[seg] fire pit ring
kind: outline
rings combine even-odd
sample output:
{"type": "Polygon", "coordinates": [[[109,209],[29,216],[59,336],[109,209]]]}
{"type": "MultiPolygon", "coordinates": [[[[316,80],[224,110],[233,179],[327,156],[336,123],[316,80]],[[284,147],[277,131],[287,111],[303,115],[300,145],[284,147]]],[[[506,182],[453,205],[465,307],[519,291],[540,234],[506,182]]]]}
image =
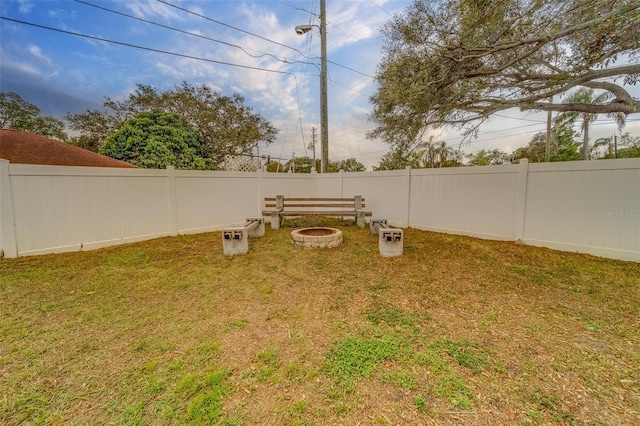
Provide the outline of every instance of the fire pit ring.
{"type": "Polygon", "coordinates": [[[291,232],[291,240],[294,245],[303,247],[318,248],[332,248],[337,247],[343,243],[342,231],[334,228],[322,227],[314,227],[295,230],[291,232]]]}

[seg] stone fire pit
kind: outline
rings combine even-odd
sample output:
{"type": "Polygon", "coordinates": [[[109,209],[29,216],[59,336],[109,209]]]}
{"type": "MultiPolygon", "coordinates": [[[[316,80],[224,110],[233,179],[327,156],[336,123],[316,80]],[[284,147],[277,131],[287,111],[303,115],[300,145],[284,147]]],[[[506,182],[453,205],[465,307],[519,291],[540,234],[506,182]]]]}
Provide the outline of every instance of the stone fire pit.
{"type": "Polygon", "coordinates": [[[301,247],[320,248],[330,248],[337,247],[342,244],[343,240],[342,233],[339,229],[324,227],[314,227],[312,228],[306,228],[295,230],[291,232],[291,239],[293,244],[301,247]]]}

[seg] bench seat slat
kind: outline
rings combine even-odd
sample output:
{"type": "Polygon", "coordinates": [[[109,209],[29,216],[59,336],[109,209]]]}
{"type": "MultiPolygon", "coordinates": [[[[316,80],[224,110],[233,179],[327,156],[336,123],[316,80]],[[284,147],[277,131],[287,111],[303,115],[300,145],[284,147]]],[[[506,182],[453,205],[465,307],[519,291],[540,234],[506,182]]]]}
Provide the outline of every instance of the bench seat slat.
{"type": "Polygon", "coordinates": [[[349,204],[329,203],[320,203],[316,204],[302,203],[291,203],[285,202],[284,205],[285,208],[294,207],[317,208],[333,208],[337,207],[342,208],[356,208],[354,203],[349,204]]]}
{"type": "MultiPolygon", "coordinates": [[[[347,204],[312,204],[292,203],[290,204],[285,202],[284,207],[286,208],[293,207],[316,208],[333,208],[337,207],[342,208],[355,208],[355,203],[347,204]]],[[[273,203],[265,203],[265,207],[270,208],[275,208],[277,204],[273,203]]],[[[361,206],[363,208],[367,206],[363,202],[361,206]]]]}
{"type": "MultiPolygon", "coordinates": [[[[353,211],[284,211],[279,212],[279,216],[353,216],[357,216],[357,212],[353,211]]],[[[262,211],[263,215],[269,215],[273,212],[269,211],[262,211]]],[[[373,212],[365,212],[365,216],[371,216],[373,212]]]]}

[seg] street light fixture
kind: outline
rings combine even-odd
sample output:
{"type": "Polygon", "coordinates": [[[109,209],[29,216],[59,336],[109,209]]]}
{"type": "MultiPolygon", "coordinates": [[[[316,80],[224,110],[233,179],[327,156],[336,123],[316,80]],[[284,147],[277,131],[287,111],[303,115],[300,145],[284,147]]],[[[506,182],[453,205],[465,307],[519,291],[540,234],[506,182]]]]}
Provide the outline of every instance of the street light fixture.
{"type": "Polygon", "coordinates": [[[320,81],[321,115],[321,154],[322,152],[321,173],[328,173],[328,118],[327,95],[327,64],[326,41],[326,7],[325,0],[320,0],[320,26],[314,25],[300,25],[295,27],[296,34],[302,35],[310,31],[314,26],[319,28],[321,39],[321,66],[320,81]]]}
{"type": "Polygon", "coordinates": [[[296,34],[301,35],[302,35],[310,31],[314,25],[300,25],[295,27],[296,34]]]}

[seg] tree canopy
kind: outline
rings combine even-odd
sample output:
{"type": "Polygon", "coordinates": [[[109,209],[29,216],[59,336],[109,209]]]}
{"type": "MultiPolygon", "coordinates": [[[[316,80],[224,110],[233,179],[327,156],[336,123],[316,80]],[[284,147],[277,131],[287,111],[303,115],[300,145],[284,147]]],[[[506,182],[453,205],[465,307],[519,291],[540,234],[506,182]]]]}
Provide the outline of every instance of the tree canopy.
{"type": "Polygon", "coordinates": [[[497,165],[510,164],[511,160],[510,156],[506,153],[498,149],[489,150],[481,149],[480,151],[474,154],[468,154],[468,164],[474,166],[497,165]]]}
{"type": "Polygon", "coordinates": [[[63,122],[53,117],[47,116],[42,116],[40,109],[36,106],[26,101],[19,95],[13,92],[5,93],[0,91],[0,122],[1,128],[23,131],[45,136],[64,141],[68,139],[64,130],[65,126],[63,122]]]}
{"type": "MultiPolygon", "coordinates": [[[[589,124],[597,119],[598,113],[568,111],[560,114],[556,117],[555,122],[563,126],[573,125],[577,119],[583,120],[581,126],[583,139],[582,152],[582,160],[589,160],[589,124]]],[[[602,93],[596,96],[593,89],[584,87],[575,92],[564,101],[566,103],[579,103],[597,105],[603,104],[607,98],[607,93],[602,93]]],[[[615,119],[620,130],[625,124],[625,117],[620,113],[615,114],[608,114],[610,117],[615,119]]]]}
{"type": "Polygon", "coordinates": [[[100,153],[119,160],[126,161],[143,168],[163,169],[170,165],[178,169],[196,169],[203,170],[215,168],[212,160],[202,156],[202,140],[199,134],[192,129],[185,126],[176,114],[157,111],[151,112],[142,112],[125,122],[121,129],[110,135],[100,149],[100,153]]]}
{"type": "Polygon", "coordinates": [[[401,144],[394,147],[394,149],[381,158],[379,165],[373,170],[388,170],[401,169],[408,166],[414,168],[430,168],[453,167],[462,166],[463,154],[460,150],[456,150],[449,146],[443,141],[437,141],[431,135],[428,140],[419,142],[415,147],[411,148],[401,144]]]}
{"type": "MultiPolygon", "coordinates": [[[[551,153],[549,161],[553,162],[562,161],[575,161],[581,159],[580,149],[580,145],[574,138],[574,132],[571,128],[564,126],[557,126],[553,128],[551,136],[551,153]]],[[[511,162],[517,162],[521,159],[526,158],[531,162],[544,162],[546,154],[546,133],[537,133],[526,146],[518,148],[511,156],[511,162]]]]}
{"type": "Polygon", "coordinates": [[[218,163],[222,162],[225,156],[249,153],[259,143],[269,144],[274,141],[277,131],[269,122],[254,112],[252,108],[244,104],[244,98],[237,94],[227,97],[205,85],[195,86],[185,82],[171,90],[161,92],[152,86],[139,84],[134,92],[124,101],[116,101],[106,97],[103,103],[104,110],[91,110],[78,114],[67,114],[66,118],[71,128],[81,134],[72,141],[77,145],[90,150],[97,151],[108,136],[121,128],[126,120],[131,118],[142,112],[161,111],[177,115],[185,125],[195,129],[202,139],[202,155],[218,163]]]}
{"type": "Polygon", "coordinates": [[[590,149],[591,158],[596,159],[629,158],[636,158],[640,157],[640,137],[633,137],[628,133],[618,136],[597,139],[590,149]]]}
{"type": "MultiPolygon", "coordinates": [[[[283,164],[276,161],[272,161],[267,166],[267,171],[272,172],[284,172],[295,171],[297,173],[311,173],[311,170],[314,164],[314,160],[308,157],[296,157],[293,160],[289,160],[283,164]]],[[[328,164],[328,173],[335,173],[341,170],[345,172],[360,172],[366,170],[366,166],[353,157],[345,160],[335,161],[330,161],[328,164]]],[[[321,164],[321,159],[315,159],[315,170],[319,172],[321,164]]]]}
{"type": "Polygon", "coordinates": [[[601,114],[640,112],[640,102],[629,94],[623,85],[636,83],[640,77],[640,3],[636,0],[414,0],[413,4],[403,13],[394,17],[383,29],[385,44],[376,76],[379,87],[371,99],[374,108],[370,118],[378,126],[369,134],[396,146],[416,143],[428,128],[450,125],[471,132],[485,119],[497,112],[515,107],[520,109],[601,114]],[[596,89],[607,93],[608,100],[599,104],[578,102],[562,103],[559,98],[580,88],[596,89]]]}
{"type": "Polygon", "coordinates": [[[329,171],[339,171],[341,170],[345,172],[361,172],[366,170],[366,166],[358,161],[354,156],[345,160],[341,160],[333,162],[330,162],[329,171]]]}

